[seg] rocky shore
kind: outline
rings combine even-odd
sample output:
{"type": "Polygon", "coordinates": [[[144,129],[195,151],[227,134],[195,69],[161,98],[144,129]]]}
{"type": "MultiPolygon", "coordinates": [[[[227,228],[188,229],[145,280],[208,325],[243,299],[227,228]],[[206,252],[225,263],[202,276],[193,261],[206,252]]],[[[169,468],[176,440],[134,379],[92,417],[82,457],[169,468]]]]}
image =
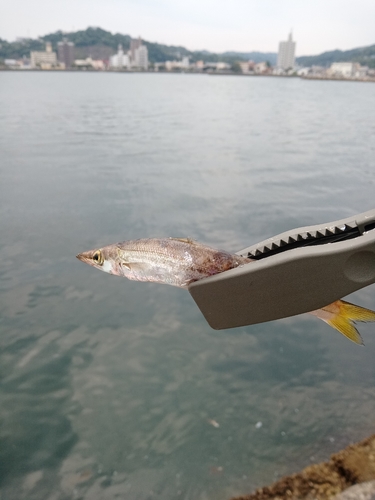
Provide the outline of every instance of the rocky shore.
{"type": "Polygon", "coordinates": [[[232,500],[352,500],[375,500],[375,434],[360,442],[351,445],[337,453],[333,454],[329,461],[309,466],[300,472],[283,478],[271,485],[261,488],[250,494],[234,498],[232,500]]]}

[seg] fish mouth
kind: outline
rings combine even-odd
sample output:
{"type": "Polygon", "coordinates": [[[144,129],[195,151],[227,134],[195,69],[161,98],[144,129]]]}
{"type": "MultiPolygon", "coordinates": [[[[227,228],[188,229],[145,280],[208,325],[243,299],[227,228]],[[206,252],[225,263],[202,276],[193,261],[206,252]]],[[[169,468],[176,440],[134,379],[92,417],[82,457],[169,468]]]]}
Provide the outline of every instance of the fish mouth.
{"type": "Polygon", "coordinates": [[[93,264],[92,257],[92,252],[90,251],[88,252],[83,252],[76,255],[76,258],[83,262],[87,264],[93,264]]]}

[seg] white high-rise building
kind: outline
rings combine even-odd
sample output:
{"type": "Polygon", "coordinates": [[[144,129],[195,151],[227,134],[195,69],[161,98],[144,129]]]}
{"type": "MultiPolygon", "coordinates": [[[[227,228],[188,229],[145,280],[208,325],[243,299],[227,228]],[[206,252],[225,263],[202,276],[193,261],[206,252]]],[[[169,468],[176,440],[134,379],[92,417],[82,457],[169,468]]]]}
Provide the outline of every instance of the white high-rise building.
{"type": "Polygon", "coordinates": [[[138,39],[131,39],[130,44],[130,56],[133,63],[135,60],[136,55],[136,50],[140,47],[142,46],[142,42],[141,37],[138,37],[138,39]]]}
{"type": "Polygon", "coordinates": [[[140,45],[139,47],[135,49],[134,64],[135,68],[141,68],[147,70],[148,68],[148,50],[146,46],[144,45],[140,45]]]}
{"type": "Polygon", "coordinates": [[[293,69],[295,62],[295,55],[296,43],[292,39],[292,33],[290,33],[287,41],[281,41],[279,44],[279,49],[277,63],[277,67],[278,67],[284,70],[293,69]]]}
{"type": "Polygon", "coordinates": [[[118,69],[124,68],[128,68],[130,67],[130,63],[128,54],[124,54],[124,52],[121,44],[118,45],[118,53],[110,57],[110,66],[114,68],[120,68],[118,69]]]}

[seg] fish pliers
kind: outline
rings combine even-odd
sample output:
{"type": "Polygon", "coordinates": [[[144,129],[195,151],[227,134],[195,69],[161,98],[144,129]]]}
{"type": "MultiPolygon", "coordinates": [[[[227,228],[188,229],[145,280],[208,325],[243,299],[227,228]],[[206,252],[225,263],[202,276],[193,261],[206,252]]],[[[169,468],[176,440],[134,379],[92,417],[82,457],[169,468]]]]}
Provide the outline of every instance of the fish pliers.
{"type": "Polygon", "coordinates": [[[348,218],[324,224],[298,228],[278,235],[239,251],[239,255],[253,259],[253,262],[195,282],[189,285],[188,289],[210,326],[215,329],[231,328],[265,322],[316,310],[375,282],[375,209],[348,218]]]}

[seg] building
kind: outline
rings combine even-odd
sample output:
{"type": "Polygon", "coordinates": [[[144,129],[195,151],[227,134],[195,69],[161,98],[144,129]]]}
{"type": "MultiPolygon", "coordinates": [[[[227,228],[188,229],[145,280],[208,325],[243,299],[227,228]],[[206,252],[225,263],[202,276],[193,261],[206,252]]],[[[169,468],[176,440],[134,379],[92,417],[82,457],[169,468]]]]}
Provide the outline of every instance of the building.
{"type": "Polygon", "coordinates": [[[146,46],[142,44],[142,40],[139,36],[138,39],[131,39],[130,45],[129,56],[130,61],[129,62],[130,66],[134,68],[144,69],[147,70],[149,65],[148,56],[148,50],[146,46]]]}
{"type": "Polygon", "coordinates": [[[130,57],[132,62],[134,62],[136,57],[136,50],[142,46],[142,41],[140,37],[137,38],[139,39],[131,39],[130,46],[130,57]]]}
{"type": "Polygon", "coordinates": [[[303,67],[297,70],[297,75],[300,76],[304,77],[309,75],[312,74],[312,69],[309,67],[303,67]]]}
{"type": "Polygon", "coordinates": [[[247,61],[239,61],[238,63],[241,69],[241,72],[245,74],[249,73],[249,62],[247,61]]]}
{"type": "Polygon", "coordinates": [[[172,71],[180,68],[180,63],[176,61],[166,61],[164,65],[165,65],[165,69],[168,71],[172,71]]]}
{"type": "Polygon", "coordinates": [[[58,43],[58,60],[59,62],[64,64],[66,69],[67,68],[71,68],[73,66],[74,62],[74,44],[73,42],[69,42],[66,38],[62,38],[64,39],[58,43]]]}
{"type": "Polygon", "coordinates": [[[129,55],[124,53],[121,43],[118,46],[118,52],[112,56],[110,58],[110,67],[113,68],[120,69],[125,68],[129,68],[130,66],[130,62],[129,55]]]}
{"type": "Polygon", "coordinates": [[[30,55],[31,65],[32,68],[49,69],[57,67],[57,62],[56,53],[52,51],[52,47],[51,42],[46,42],[46,52],[40,51],[31,51],[30,55]]]}
{"type": "Polygon", "coordinates": [[[229,71],[230,69],[230,64],[223,62],[218,62],[216,65],[216,70],[219,71],[229,71]]]}
{"type": "Polygon", "coordinates": [[[290,33],[287,41],[281,41],[279,44],[279,49],[277,63],[277,67],[285,70],[292,69],[295,64],[295,55],[296,43],[292,39],[292,33],[290,33]]]}
{"type": "Polygon", "coordinates": [[[74,66],[79,69],[85,69],[104,70],[105,68],[105,64],[103,60],[95,60],[90,56],[85,59],[78,60],[78,59],[74,61],[74,66]]]}
{"type": "Polygon", "coordinates": [[[189,56],[186,56],[182,58],[181,64],[181,68],[185,69],[189,69],[190,65],[189,56]]]}
{"type": "Polygon", "coordinates": [[[31,69],[30,62],[30,60],[25,57],[21,58],[23,59],[16,59],[18,60],[12,59],[5,59],[4,62],[5,67],[9,68],[10,69],[19,69],[23,70],[27,69],[31,69]]]}
{"type": "Polygon", "coordinates": [[[367,77],[369,74],[369,67],[367,66],[362,66],[359,64],[357,64],[357,68],[355,69],[354,76],[355,78],[359,78],[361,79],[367,77]]]}
{"type": "Polygon", "coordinates": [[[20,64],[19,60],[13,59],[5,59],[4,61],[4,65],[9,68],[16,69],[18,69],[20,65],[20,64]]]}
{"type": "Polygon", "coordinates": [[[254,66],[254,70],[256,74],[264,74],[268,72],[269,68],[267,62],[263,61],[263,62],[256,63],[254,66]]]}
{"type": "Polygon", "coordinates": [[[356,67],[355,63],[349,62],[337,62],[331,64],[329,72],[333,75],[339,76],[347,78],[353,76],[355,71],[356,67]]]}
{"type": "Polygon", "coordinates": [[[135,50],[135,56],[133,62],[133,66],[146,70],[148,69],[148,50],[146,46],[142,45],[135,50]]]}
{"type": "Polygon", "coordinates": [[[357,68],[357,64],[350,62],[337,62],[331,64],[329,72],[333,75],[348,78],[354,76],[354,74],[357,68]]]}
{"type": "Polygon", "coordinates": [[[369,69],[367,66],[362,66],[358,63],[352,62],[337,62],[332,64],[327,72],[329,76],[337,77],[342,78],[360,78],[358,79],[367,78],[369,69]]]}

